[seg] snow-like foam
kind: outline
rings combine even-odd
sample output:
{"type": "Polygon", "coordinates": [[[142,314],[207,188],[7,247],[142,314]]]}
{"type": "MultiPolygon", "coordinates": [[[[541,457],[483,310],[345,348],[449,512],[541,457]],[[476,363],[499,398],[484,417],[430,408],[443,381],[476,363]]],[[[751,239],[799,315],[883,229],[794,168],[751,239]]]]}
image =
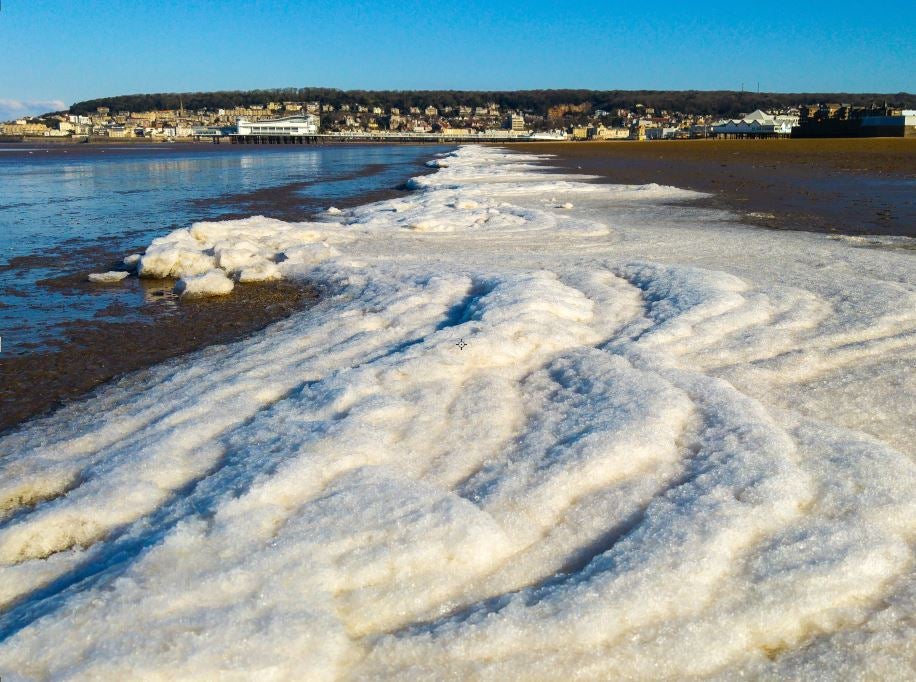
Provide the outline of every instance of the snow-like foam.
{"type": "Polygon", "coordinates": [[[315,223],[290,223],[262,218],[196,224],[154,241],[139,260],[140,275],[177,277],[202,290],[270,278],[308,279],[324,293],[320,303],[244,341],[206,350],[127,377],[0,439],[0,672],[4,679],[339,679],[677,679],[909,677],[913,658],[915,496],[916,268],[910,251],[865,249],[825,237],[748,229],[730,224],[728,215],[682,203],[697,194],[656,185],[615,186],[543,172],[539,157],[470,146],[440,158],[408,197],[325,214],[315,223]]]}

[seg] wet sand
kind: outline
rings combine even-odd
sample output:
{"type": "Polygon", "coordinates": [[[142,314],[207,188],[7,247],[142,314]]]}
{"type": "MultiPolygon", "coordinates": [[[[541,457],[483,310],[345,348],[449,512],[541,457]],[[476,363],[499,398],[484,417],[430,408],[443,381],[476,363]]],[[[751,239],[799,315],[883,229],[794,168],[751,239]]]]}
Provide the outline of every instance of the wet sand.
{"type": "MultiPolygon", "coordinates": [[[[26,419],[54,409],[115,377],[209,345],[230,342],[248,335],[307,306],[316,297],[308,287],[287,283],[238,285],[231,295],[214,299],[187,300],[178,302],[171,290],[173,282],[166,280],[135,280],[128,285],[145,288],[149,298],[143,320],[131,322],[75,321],[68,325],[65,340],[54,341],[51,349],[22,355],[0,354],[0,433],[26,419]]],[[[126,316],[136,312],[124,310],[126,316]]]]}
{"type": "Polygon", "coordinates": [[[507,144],[518,151],[554,154],[557,158],[550,162],[562,171],[595,174],[609,182],[628,184],[660,183],[712,194],[704,204],[737,212],[745,222],[762,227],[859,235],[898,235],[916,237],[916,139],[884,138],[877,139],[633,141],[507,144]]]}
{"type": "MultiPolygon", "coordinates": [[[[88,283],[87,273],[118,269],[125,252],[109,250],[102,242],[88,246],[83,241],[45,254],[14,258],[3,269],[44,268],[64,261],[72,266],[37,284],[48,292],[72,297],[75,305],[84,297],[103,294],[106,287],[123,288],[125,300],[142,302],[138,305],[115,302],[100,311],[94,318],[65,322],[51,340],[11,353],[7,347],[0,354],[0,434],[24,421],[51,411],[117,377],[208,346],[239,340],[312,304],[317,296],[308,284],[288,282],[237,285],[231,294],[222,297],[180,300],[172,291],[175,281],[139,279],[133,275],[119,284],[103,285],[88,283]]],[[[220,198],[226,209],[217,219],[243,217],[257,213],[291,221],[308,219],[315,212],[315,200],[306,201],[297,193],[303,183],[291,184],[220,198]]],[[[404,195],[409,191],[401,185],[344,199],[334,199],[335,206],[344,208],[404,195]]],[[[418,164],[410,177],[433,171],[418,164]]],[[[378,172],[379,168],[367,166],[363,175],[378,172]]],[[[142,252],[145,244],[138,244],[131,252],[142,252]]]]}

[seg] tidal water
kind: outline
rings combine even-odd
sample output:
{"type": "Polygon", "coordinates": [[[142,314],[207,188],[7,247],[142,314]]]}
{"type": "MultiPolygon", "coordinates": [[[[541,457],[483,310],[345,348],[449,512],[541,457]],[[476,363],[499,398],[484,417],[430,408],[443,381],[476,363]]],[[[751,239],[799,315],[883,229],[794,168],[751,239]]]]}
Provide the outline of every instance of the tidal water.
{"type": "Polygon", "coordinates": [[[159,144],[154,146],[51,147],[0,144],[0,336],[3,353],[27,353],[61,338],[65,326],[81,320],[125,318],[150,296],[148,289],[133,281],[121,286],[88,287],[82,284],[88,272],[110,270],[124,253],[141,248],[154,237],[195,221],[261,214],[291,220],[301,219],[328,206],[353,204],[394,189],[422,168],[422,163],[440,149],[427,146],[244,147],[159,144]]]}

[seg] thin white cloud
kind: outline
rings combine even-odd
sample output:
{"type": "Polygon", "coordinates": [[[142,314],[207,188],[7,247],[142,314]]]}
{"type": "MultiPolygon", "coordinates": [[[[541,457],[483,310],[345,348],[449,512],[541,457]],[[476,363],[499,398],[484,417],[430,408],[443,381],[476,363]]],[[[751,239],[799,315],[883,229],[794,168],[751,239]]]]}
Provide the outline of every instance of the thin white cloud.
{"type": "Polygon", "coordinates": [[[40,114],[52,111],[60,111],[68,108],[66,104],[60,100],[28,100],[8,99],[0,98],[0,121],[10,120],[24,116],[40,114]]]}

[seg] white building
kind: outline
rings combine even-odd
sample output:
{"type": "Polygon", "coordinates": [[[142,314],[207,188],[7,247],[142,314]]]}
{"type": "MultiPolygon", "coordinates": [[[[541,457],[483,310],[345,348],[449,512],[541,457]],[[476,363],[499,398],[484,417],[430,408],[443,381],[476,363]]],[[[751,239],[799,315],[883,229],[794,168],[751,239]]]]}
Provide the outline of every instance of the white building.
{"type": "Polygon", "coordinates": [[[270,119],[253,122],[240,118],[237,124],[239,135],[290,136],[303,136],[314,135],[319,132],[319,117],[309,114],[270,119]]]}
{"type": "Polygon", "coordinates": [[[523,115],[519,113],[510,113],[508,121],[508,129],[515,131],[523,131],[527,130],[525,120],[523,115]]]}
{"type": "Polygon", "coordinates": [[[713,134],[717,136],[754,137],[790,135],[794,125],[798,125],[798,117],[793,116],[771,115],[759,110],[757,110],[741,119],[733,119],[717,122],[712,128],[713,134]]]}

